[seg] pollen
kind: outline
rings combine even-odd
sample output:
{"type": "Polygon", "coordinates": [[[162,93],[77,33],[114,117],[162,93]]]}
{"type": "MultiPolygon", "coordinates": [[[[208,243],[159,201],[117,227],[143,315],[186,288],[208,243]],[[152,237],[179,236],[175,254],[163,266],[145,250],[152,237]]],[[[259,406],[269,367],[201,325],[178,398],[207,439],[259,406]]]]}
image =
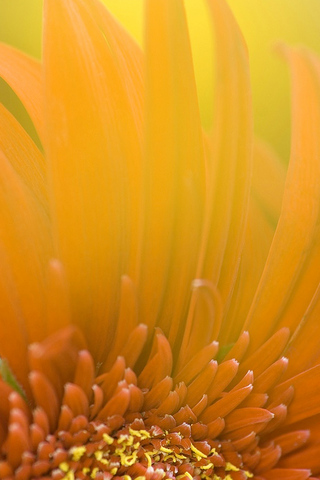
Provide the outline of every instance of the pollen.
{"type": "Polygon", "coordinates": [[[75,447],[69,452],[72,453],[72,460],[77,461],[79,461],[83,455],[84,455],[86,451],[86,447],[84,446],[78,446],[80,447],[75,447]]]}
{"type": "Polygon", "coordinates": [[[195,454],[195,456],[196,456],[198,460],[201,458],[207,458],[207,456],[199,450],[198,450],[192,443],[190,447],[191,449],[195,454]],[[199,458],[197,457],[201,457],[199,458]]]}
{"type": "MultiPolygon", "coordinates": [[[[100,423],[91,422],[89,429],[92,435],[85,444],[72,446],[67,451],[65,461],[60,462],[58,473],[54,475],[57,480],[69,480],[100,479],[104,478],[121,480],[168,480],[172,479],[183,480],[234,480],[234,475],[240,474],[242,478],[252,478],[251,473],[244,468],[241,463],[233,462],[234,455],[229,456],[229,444],[209,439],[196,442],[184,429],[180,432],[162,429],[158,425],[136,430],[130,426],[124,425],[117,429],[110,429],[109,434],[104,430],[107,426],[100,423]],[[135,441],[138,437],[139,441],[135,441]]],[[[58,440],[59,449],[62,443],[58,440]]],[[[139,419],[139,423],[145,423],[139,419]]]]}
{"type": "Polygon", "coordinates": [[[238,468],[229,462],[227,462],[225,468],[226,471],[235,471],[233,472],[239,471],[239,468],[238,468]]]}
{"type": "Polygon", "coordinates": [[[114,441],[114,439],[106,433],[103,434],[103,440],[108,444],[106,445],[111,445],[114,441]]]}

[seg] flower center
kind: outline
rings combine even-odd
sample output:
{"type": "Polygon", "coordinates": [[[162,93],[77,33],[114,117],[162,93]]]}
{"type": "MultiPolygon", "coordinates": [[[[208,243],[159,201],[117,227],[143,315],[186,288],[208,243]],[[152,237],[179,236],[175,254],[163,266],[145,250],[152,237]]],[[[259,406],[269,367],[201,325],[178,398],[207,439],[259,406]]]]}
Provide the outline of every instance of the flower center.
{"type": "Polygon", "coordinates": [[[184,423],[174,429],[166,430],[154,425],[149,428],[140,417],[116,429],[112,429],[120,420],[117,415],[107,423],[90,422],[83,416],[79,416],[68,431],[60,431],[55,435],[50,435],[38,446],[37,455],[25,455],[19,470],[19,479],[50,476],[55,480],[95,479],[97,480],[117,478],[127,480],[135,479],[142,480],[157,480],[168,479],[187,480],[198,479],[231,480],[252,478],[253,474],[243,468],[241,456],[232,449],[230,442],[207,439],[199,441],[193,439],[190,425],[184,423]]]}

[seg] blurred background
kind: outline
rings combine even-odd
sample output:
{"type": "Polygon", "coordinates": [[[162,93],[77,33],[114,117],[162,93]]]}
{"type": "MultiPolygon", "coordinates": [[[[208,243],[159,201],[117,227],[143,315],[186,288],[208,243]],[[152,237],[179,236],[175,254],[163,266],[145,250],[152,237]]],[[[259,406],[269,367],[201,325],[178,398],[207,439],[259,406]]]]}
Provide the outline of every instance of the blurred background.
{"type": "MultiPolygon", "coordinates": [[[[320,54],[320,0],[228,0],[247,41],[250,57],[255,119],[255,129],[258,135],[270,142],[286,162],[289,154],[290,128],[289,78],[286,66],[274,51],[277,42],[284,41],[290,44],[305,44],[320,54]]],[[[0,0],[0,41],[8,43],[38,58],[41,58],[41,34],[42,0],[0,0]]],[[[188,15],[202,118],[206,128],[210,125],[210,106],[212,101],[213,65],[213,47],[206,7],[203,0],[185,0],[188,15]]],[[[107,6],[141,44],[143,44],[143,0],[103,0],[107,6]]],[[[32,128],[26,114],[12,92],[1,82],[0,87],[2,100],[14,114],[18,115],[25,127],[32,132],[32,128]]]]}

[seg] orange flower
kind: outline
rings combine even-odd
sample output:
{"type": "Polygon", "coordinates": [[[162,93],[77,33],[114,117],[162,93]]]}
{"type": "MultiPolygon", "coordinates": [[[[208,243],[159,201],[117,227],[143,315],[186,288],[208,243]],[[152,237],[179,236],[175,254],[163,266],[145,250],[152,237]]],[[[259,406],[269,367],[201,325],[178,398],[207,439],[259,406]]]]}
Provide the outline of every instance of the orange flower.
{"type": "Polygon", "coordinates": [[[263,143],[253,138],[248,61],[244,40],[224,0],[208,0],[216,38],[217,78],[212,132],[204,133],[201,127],[186,20],[181,0],[146,1],[146,57],[98,0],[45,0],[44,49],[42,65],[5,45],[0,46],[0,75],[10,84],[25,105],[39,135],[38,147],[4,107],[0,107],[0,206],[2,213],[0,232],[1,277],[0,372],[0,479],[129,479],[298,480],[320,478],[320,361],[318,320],[320,168],[320,61],[309,51],[282,47],[282,52],[290,66],[292,78],[292,153],[286,180],[277,158],[263,143]]]}

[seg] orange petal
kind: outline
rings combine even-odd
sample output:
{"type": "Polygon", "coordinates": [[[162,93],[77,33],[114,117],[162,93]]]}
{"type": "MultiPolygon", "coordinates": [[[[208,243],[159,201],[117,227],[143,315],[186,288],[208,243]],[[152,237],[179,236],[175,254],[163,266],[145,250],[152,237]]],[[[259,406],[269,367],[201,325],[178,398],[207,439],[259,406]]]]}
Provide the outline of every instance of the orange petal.
{"type": "Polygon", "coordinates": [[[41,66],[39,62],[7,45],[0,44],[0,75],[10,86],[21,100],[30,116],[41,139],[43,138],[43,93],[41,73],[41,66]]]}
{"type": "MultiPolygon", "coordinates": [[[[282,48],[291,68],[292,82],[292,134],[291,157],[284,194],[282,210],[277,228],[264,271],[245,325],[253,336],[251,345],[253,349],[270,335],[277,325],[280,316],[289,299],[298,277],[308,256],[308,251],[314,237],[319,219],[320,191],[320,166],[319,162],[320,148],[318,133],[320,129],[320,76],[314,67],[307,54],[300,49],[282,48]]],[[[287,324],[294,321],[289,318],[287,324]]]]}
{"type": "Polygon", "coordinates": [[[276,466],[281,456],[281,448],[278,446],[274,446],[271,442],[270,446],[261,449],[261,458],[259,462],[259,463],[255,469],[255,473],[260,474],[264,474],[264,473],[269,471],[275,466],[276,466]]]}
{"type": "Polygon", "coordinates": [[[287,328],[283,328],[277,332],[270,338],[254,353],[243,362],[241,364],[239,371],[239,375],[245,373],[249,368],[252,369],[256,377],[263,373],[271,364],[277,360],[284,350],[288,342],[289,337],[290,333],[287,328]]]}
{"type": "Polygon", "coordinates": [[[222,398],[218,400],[212,405],[206,408],[206,409],[200,418],[204,423],[212,421],[216,417],[224,417],[237,407],[252,391],[252,385],[248,385],[237,390],[229,392],[222,398]]]}
{"type": "Polygon", "coordinates": [[[319,385],[320,365],[318,365],[292,378],[281,384],[274,389],[273,395],[281,394],[284,391],[291,385],[294,389],[294,397],[289,409],[287,417],[286,424],[291,424],[303,419],[314,416],[320,412],[320,394],[318,386],[319,385]]]}
{"type": "Polygon", "coordinates": [[[123,415],[126,411],[129,405],[130,401],[130,390],[122,388],[118,393],[114,395],[100,411],[97,418],[102,421],[106,421],[110,417],[114,415],[123,415]]]}
{"type": "Polygon", "coordinates": [[[57,259],[51,259],[48,264],[47,273],[46,304],[46,316],[47,336],[70,325],[72,320],[69,294],[68,287],[63,266],[57,259]]]}
{"type": "Polygon", "coordinates": [[[288,365],[288,360],[286,357],[282,357],[282,358],[275,362],[255,379],[254,386],[254,390],[257,392],[266,392],[273,386],[277,383],[286,370],[288,365]]]}
{"type": "Polygon", "coordinates": [[[113,363],[115,359],[119,354],[119,352],[124,346],[127,343],[128,333],[131,335],[132,330],[137,326],[138,320],[138,309],[136,293],[133,282],[126,274],[121,277],[121,286],[120,303],[118,320],[116,326],[116,330],[111,348],[109,349],[107,358],[102,368],[103,371],[107,371],[113,363]]]}
{"type": "Polygon", "coordinates": [[[239,365],[235,359],[231,359],[219,365],[215,378],[213,385],[209,388],[208,392],[208,396],[210,403],[216,399],[225,389],[235,377],[238,371],[239,365]]]}
{"type": "Polygon", "coordinates": [[[216,286],[217,282],[224,302],[233,289],[241,251],[243,244],[249,194],[252,145],[253,138],[250,85],[247,50],[241,33],[226,3],[222,0],[208,0],[216,35],[216,60],[217,75],[214,118],[214,127],[212,137],[212,150],[208,174],[208,187],[207,206],[200,258],[199,275],[212,280],[216,286]]]}
{"type": "Polygon", "coordinates": [[[292,468],[285,469],[278,468],[274,469],[273,469],[268,472],[264,472],[262,477],[266,480],[306,480],[310,478],[311,472],[310,470],[301,470],[297,468],[292,469],[292,468]]]}
{"type": "Polygon", "coordinates": [[[275,228],[277,224],[281,210],[286,174],[285,167],[275,152],[269,146],[259,139],[255,139],[254,146],[254,155],[251,194],[254,198],[271,225],[275,228]]]}
{"type": "Polygon", "coordinates": [[[208,345],[199,351],[190,361],[186,363],[183,367],[177,374],[174,378],[174,383],[179,383],[180,381],[184,381],[184,383],[189,384],[208,363],[212,359],[213,359],[218,351],[219,345],[217,342],[213,342],[208,345]]]}
{"type": "Polygon", "coordinates": [[[283,456],[288,454],[297,449],[298,449],[306,443],[310,437],[310,432],[307,430],[301,430],[299,431],[295,431],[284,434],[274,438],[274,442],[281,447],[282,453],[283,456]]]}
{"type": "Polygon", "coordinates": [[[2,276],[5,280],[6,286],[10,301],[16,310],[20,310],[23,316],[29,336],[29,341],[43,338],[45,332],[44,311],[44,296],[46,264],[51,254],[51,242],[48,219],[42,207],[36,200],[34,196],[18,175],[4,155],[0,152],[0,167],[1,172],[0,181],[0,209],[2,213],[0,235],[0,251],[2,270],[2,276]]]}
{"type": "Polygon", "coordinates": [[[89,411],[89,404],[88,399],[82,388],[75,384],[67,383],[65,386],[64,396],[62,400],[62,404],[68,406],[72,412],[74,417],[81,415],[87,416],[89,411]]]}
{"type": "Polygon", "coordinates": [[[46,175],[44,158],[37,147],[16,119],[7,111],[3,105],[0,105],[0,130],[6,133],[0,136],[0,149],[6,157],[20,178],[43,208],[48,211],[48,201],[46,189],[46,175]]]}
{"type": "Polygon", "coordinates": [[[188,387],[187,397],[185,401],[192,409],[207,391],[214,380],[218,367],[217,362],[211,360],[208,364],[203,370],[188,387]]]}
{"type": "Polygon", "coordinates": [[[146,133],[145,169],[144,228],[142,243],[143,254],[139,287],[142,321],[153,327],[156,321],[166,334],[170,334],[171,344],[176,340],[183,325],[183,319],[186,312],[191,283],[195,274],[198,251],[200,226],[202,218],[204,190],[204,159],[202,135],[198,107],[191,52],[183,3],[178,0],[165,0],[159,3],[149,0],[146,4],[146,133]]]}
{"type": "Polygon", "coordinates": [[[238,338],[243,328],[243,322],[239,322],[239,318],[244,319],[247,317],[249,311],[266,262],[274,234],[274,227],[270,224],[270,220],[266,217],[265,213],[257,203],[256,199],[251,195],[248,214],[247,226],[245,232],[245,239],[243,248],[236,282],[230,303],[226,311],[219,340],[221,344],[227,344],[234,341],[238,338]]]}
{"type": "Polygon", "coordinates": [[[239,363],[240,362],[245,354],[249,344],[250,340],[249,333],[245,331],[240,336],[237,341],[232,347],[228,353],[224,358],[224,362],[225,361],[232,359],[236,359],[239,363]]]}
{"type": "Polygon", "coordinates": [[[45,375],[39,372],[34,371],[29,374],[29,380],[32,391],[33,397],[35,401],[37,406],[42,408],[46,415],[48,419],[51,431],[54,431],[57,425],[58,420],[59,408],[58,399],[55,391],[52,385],[45,375]]]}
{"type": "Polygon", "coordinates": [[[259,423],[266,423],[270,421],[274,416],[272,413],[265,409],[259,408],[253,408],[248,407],[246,408],[240,408],[235,410],[225,417],[225,426],[224,433],[232,431],[247,425],[253,425],[259,423]]]}
{"type": "Polygon", "coordinates": [[[91,355],[87,350],[83,350],[79,352],[78,357],[73,383],[79,386],[85,392],[89,399],[91,398],[92,388],[93,383],[95,375],[95,366],[91,355]]]}
{"type": "Polygon", "coordinates": [[[144,129],[143,119],[144,107],[144,58],[142,50],[129,34],[110,13],[99,0],[82,0],[82,4],[101,30],[112,54],[116,60],[115,65],[119,73],[118,81],[122,82],[122,86],[127,98],[134,124],[133,130],[128,132],[125,140],[128,157],[126,166],[128,170],[127,177],[128,181],[127,194],[130,199],[130,216],[128,220],[130,233],[129,256],[129,264],[126,271],[135,281],[140,267],[141,257],[140,232],[140,223],[142,191],[142,172],[141,152],[144,129]]]}
{"type": "Polygon", "coordinates": [[[112,341],[119,297],[120,276],[127,270],[128,234],[128,221],[126,217],[130,210],[127,195],[127,172],[132,161],[139,162],[140,149],[136,126],[136,120],[125,85],[126,77],[122,77],[116,58],[111,50],[102,30],[89,11],[90,2],[86,0],[45,0],[44,55],[46,118],[45,150],[48,160],[54,231],[58,255],[66,269],[67,278],[71,286],[71,295],[74,317],[87,334],[90,348],[96,359],[103,360],[112,341]]]}
{"type": "Polygon", "coordinates": [[[173,386],[173,382],[171,377],[167,376],[162,380],[158,383],[145,394],[144,401],[144,411],[154,408],[158,407],[161,402],[167,397],[173,386]]]}

